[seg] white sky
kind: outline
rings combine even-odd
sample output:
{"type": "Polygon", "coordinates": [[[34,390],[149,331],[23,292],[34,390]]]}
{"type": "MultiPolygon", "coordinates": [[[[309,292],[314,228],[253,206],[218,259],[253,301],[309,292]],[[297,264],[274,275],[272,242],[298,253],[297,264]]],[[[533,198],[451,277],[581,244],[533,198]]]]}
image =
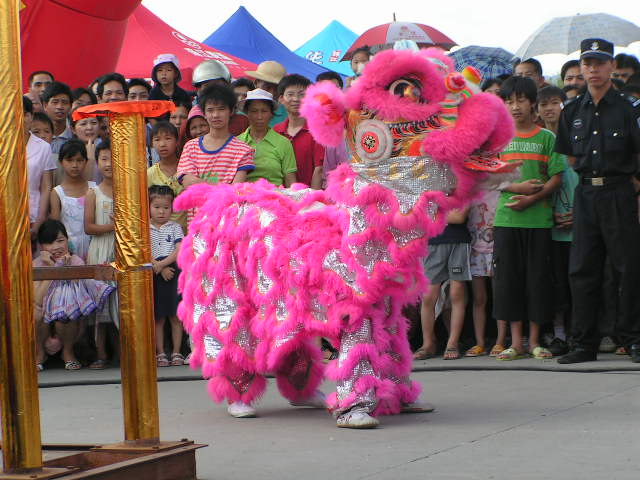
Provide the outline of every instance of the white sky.
{"type": "Polygon", "coordinates": [[[514,53],[530,34],[553,17],[592,13],[607,13],[615,15],[640,25],[640,8],[631,7],[635,2],[628,0],[614,0],[605,5],[602,0],[537,0],[521,1],[441,0],[436,2],[421,0],[388,1],[372,0],[323,0],[319,1],[297,0],[246,0],[242,2],[213,0],[144,0],[143,4],[175,29],[199,41],[203,40],[218,27],[242,5],[275,36],[293,51],[320,31],[332,20],[338,20],[357,34],[361,34],[370,27],[392,21],[394,11],[398,20],[423,23],[438,29],[462,46],[473,44],[502,47],[514,53]]]}

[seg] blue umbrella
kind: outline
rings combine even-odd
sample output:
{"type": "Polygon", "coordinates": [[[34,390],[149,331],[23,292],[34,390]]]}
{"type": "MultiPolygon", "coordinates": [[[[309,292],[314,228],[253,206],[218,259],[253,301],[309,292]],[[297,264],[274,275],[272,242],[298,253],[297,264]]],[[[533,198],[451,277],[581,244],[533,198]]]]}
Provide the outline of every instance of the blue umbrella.
{"type": "Polygon", "coordinates": [[[448,55],[455,61],[456,70],[460,71],[469,65],[474,67],[480,71],[483,80],[497,77],[501,75],[511,75],[513,72],[513,62],[515,58],[513,54],[501,48],[486,47],[478,46],[466,46],[448,55]]]}

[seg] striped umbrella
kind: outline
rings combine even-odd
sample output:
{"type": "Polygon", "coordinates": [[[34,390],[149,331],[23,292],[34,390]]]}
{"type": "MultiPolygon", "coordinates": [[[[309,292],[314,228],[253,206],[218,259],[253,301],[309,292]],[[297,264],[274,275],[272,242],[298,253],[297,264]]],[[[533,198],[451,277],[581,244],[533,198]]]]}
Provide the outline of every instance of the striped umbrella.
{"type": "Polygon", "coordinates": [[[486,47],[473,45],[461,48],[449,54],[449,55],[455,62],[456,71],[461,71],[467,66],[472,66],[479,70],[483,79],[494,78],[506,74],[511,75],[513,71],[513,62],[515,58],[513,54],[501,48],[486,47]]]}
{"type": "Polygon", "coordinates": [[[355,50],[363,46],[367,46],[371,49],[372,53],[385,49],[392,48],[395,42],[403,40],[410,40],[415,41],[420,48],[424,48],[433,46],[437,46],[447,50],[456,45],[454,41],[435,28],[423,24],[407,22],[395,22],[379,25],[366,31],[359,37],[356,40],[342,58],[342,60],[350,60],[355,50]]]}

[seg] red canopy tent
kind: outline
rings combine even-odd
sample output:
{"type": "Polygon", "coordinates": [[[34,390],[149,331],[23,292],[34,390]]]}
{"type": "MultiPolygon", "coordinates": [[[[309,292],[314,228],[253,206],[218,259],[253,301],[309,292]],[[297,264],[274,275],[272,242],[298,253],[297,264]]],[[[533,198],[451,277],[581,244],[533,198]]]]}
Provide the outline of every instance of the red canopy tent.
{"type": "Polygon", "coordinates": [[[193,68],[206,59],[212,59],[219,60],[227,66],[233,77],[245,76],[245,71],[255,70],[255,64],[230,55],[200,43],[175,30],[143,6],[141,4],[129,18],[126,32],[116,70],[128,78],[140,77],[149,79],[153,65],[153,60],[158,54],[171,53],[178,57],[182,74],[182,81],[179,85],[190,90],[193,68]]]}

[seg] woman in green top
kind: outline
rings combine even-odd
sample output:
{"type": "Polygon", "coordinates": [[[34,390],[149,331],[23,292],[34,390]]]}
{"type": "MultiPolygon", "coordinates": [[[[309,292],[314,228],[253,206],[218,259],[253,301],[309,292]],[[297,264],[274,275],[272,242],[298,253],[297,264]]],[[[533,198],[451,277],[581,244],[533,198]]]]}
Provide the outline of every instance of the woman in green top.
{"type": "Polygon", "coordinates": [[[255,168],[247,177],[247,182],[254,182],[262,178],[277,186],[289,187],[296,182],[296,160],[292,145],[288,139],[272,130],[269,126],[269,122],[273,116],[275,105],[271,94],[261,89],[256,89],[248,92],[244,106],[244,111],[249,121],[249,127],[237,138],[256,149],[254,158],[255,168]]]}

